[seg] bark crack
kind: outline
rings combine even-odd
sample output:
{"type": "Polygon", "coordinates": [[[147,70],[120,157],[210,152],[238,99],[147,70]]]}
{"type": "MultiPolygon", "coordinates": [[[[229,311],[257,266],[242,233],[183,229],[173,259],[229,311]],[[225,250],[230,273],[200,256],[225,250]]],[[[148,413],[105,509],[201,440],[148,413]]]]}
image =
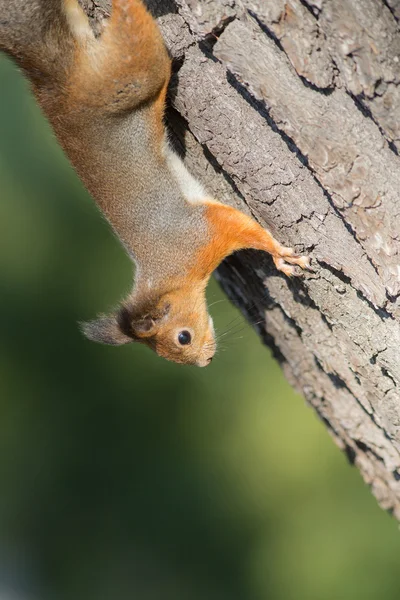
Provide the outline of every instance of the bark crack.
{"type": "Polygon", "coordinates": [[[389,149],[397,156],[399,156],[399,152],[393,141],[387,134],[372,113],[371,109],[366,105],[365,101],[365,97],[362,93],[358,96],[353,94],[348,90],[345,91],[353,101],[356,107],[364,116],[372,121],[376,126],[383,137],[384,137],[388,144],[389,149]]]}

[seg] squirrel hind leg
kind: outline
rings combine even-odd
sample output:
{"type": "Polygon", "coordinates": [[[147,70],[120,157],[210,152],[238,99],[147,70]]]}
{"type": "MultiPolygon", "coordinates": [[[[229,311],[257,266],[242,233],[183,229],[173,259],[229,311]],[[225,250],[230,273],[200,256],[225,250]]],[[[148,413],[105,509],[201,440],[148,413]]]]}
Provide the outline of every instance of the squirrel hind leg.
{"type": "Polygon", "coordinates": [[[92,32],[88,19],[76,0],[63,0],[65,13],[75,42],[76,51],[74,63],[70,72],[70,81],[67,89],[72,103],[105,114],[126,113],[146,104],[155,104],[152,114],[160,130],[166,89],[170,75],[170,60],[158,27],[142,0],[113,0],[111,16],[104,23],[104,29],[97,39],[92,32]]]}
{"type": "Polygon", "coordinates": [[[166,89],[170,76],[171,62],[158,26],[142,0],[113,0],[113,6],[111,16],[100,39],[100,52],[102,57],[102,61],[106,69],[108,88],[107,93],[111,96],[110,111],[116,112],[132,109],[142,104],[154,101],[162,97],[162,107],[166,89]]]}

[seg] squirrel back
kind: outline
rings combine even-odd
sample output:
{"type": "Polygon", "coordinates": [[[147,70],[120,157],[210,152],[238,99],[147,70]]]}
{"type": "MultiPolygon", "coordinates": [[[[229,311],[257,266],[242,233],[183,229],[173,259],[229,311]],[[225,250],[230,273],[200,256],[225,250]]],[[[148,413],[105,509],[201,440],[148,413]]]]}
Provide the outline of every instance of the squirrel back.
{"type": "Polygon", "coordinates": [[[205,366],[210,363],[216,348],[213,324],[206,307],[205,290],[210,274],[228,254],[243,248],[254,248],[270,252],[278,269],[289,275],[294,273],[294,265],[308,267],[308,258],[295,256],[292,249],[283,247],[255,221],[237,210],[211,199],[168,145],[163,120],[166,93],[171,69],[169,57],[157,25],[141,0],[113,0],[112,13],[100,36],[96,37],[78,0],[0,0],[0,48],[12,56],[31,81],[33,91],[71,162],[136,264],[136,280],[132,293],[113,314],[84,325],[83,330],[90,339],[115,345],[136,341],[148,345],[160,355],[175,362],[205,366]]]}

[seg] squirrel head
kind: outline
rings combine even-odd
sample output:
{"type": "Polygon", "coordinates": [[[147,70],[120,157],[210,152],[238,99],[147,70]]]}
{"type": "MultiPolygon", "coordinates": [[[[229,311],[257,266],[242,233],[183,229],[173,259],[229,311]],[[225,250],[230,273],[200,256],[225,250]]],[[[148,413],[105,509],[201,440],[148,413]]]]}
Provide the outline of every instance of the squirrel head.
{"type": "Polygon", "coordinates": [[[204,285],[192,285],[179,288],[159,296],[156,301],[150,298],[137,304],[134,299],[126,301],[114,315],[101,317],[96,320],[83,324],[83,331],[87,338],[96,342],[113,345],[120,345],[135,342],[141,343],[148,346],[160,356],[168,360],[181,364],[193,365],[203,367],[210,364],[216,351],[216,346],[213,322],[207,311],[204,285]]]}

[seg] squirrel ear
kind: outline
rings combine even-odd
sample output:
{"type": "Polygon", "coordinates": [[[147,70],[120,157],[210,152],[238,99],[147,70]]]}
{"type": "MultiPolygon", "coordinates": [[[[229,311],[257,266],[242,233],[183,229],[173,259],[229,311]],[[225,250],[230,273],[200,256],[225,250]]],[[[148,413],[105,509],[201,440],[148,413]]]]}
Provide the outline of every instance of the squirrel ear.
{"type": "Polygon", "coordinates": [[[151,316],[147,316],[143,318],[132,323],[132,330],[135,336],[142,338],[153,336],[157,327],[157,323],[151,316]]]}
{"type": "Polygon", "coordinates": [[[117,315],[113,315],[108,317],[104,317],[88,322],[82,323],[81,328],[85,336],[90,340],[99,343],[110,345],[117,346],[133,342],[134,340],[122,331],[118,322],[117,315]]]}
{"type": "Polygon", "coordinates": [[[145,338],[150,337],[154,335],[164,319],[168,316],[171,307],[169,303],[165,303],[163,306],[153,310],[150,314],[146,315],[143,317],[133,321],[131,324],[132,332],[135,337],[141,338],[145,338]]]}

